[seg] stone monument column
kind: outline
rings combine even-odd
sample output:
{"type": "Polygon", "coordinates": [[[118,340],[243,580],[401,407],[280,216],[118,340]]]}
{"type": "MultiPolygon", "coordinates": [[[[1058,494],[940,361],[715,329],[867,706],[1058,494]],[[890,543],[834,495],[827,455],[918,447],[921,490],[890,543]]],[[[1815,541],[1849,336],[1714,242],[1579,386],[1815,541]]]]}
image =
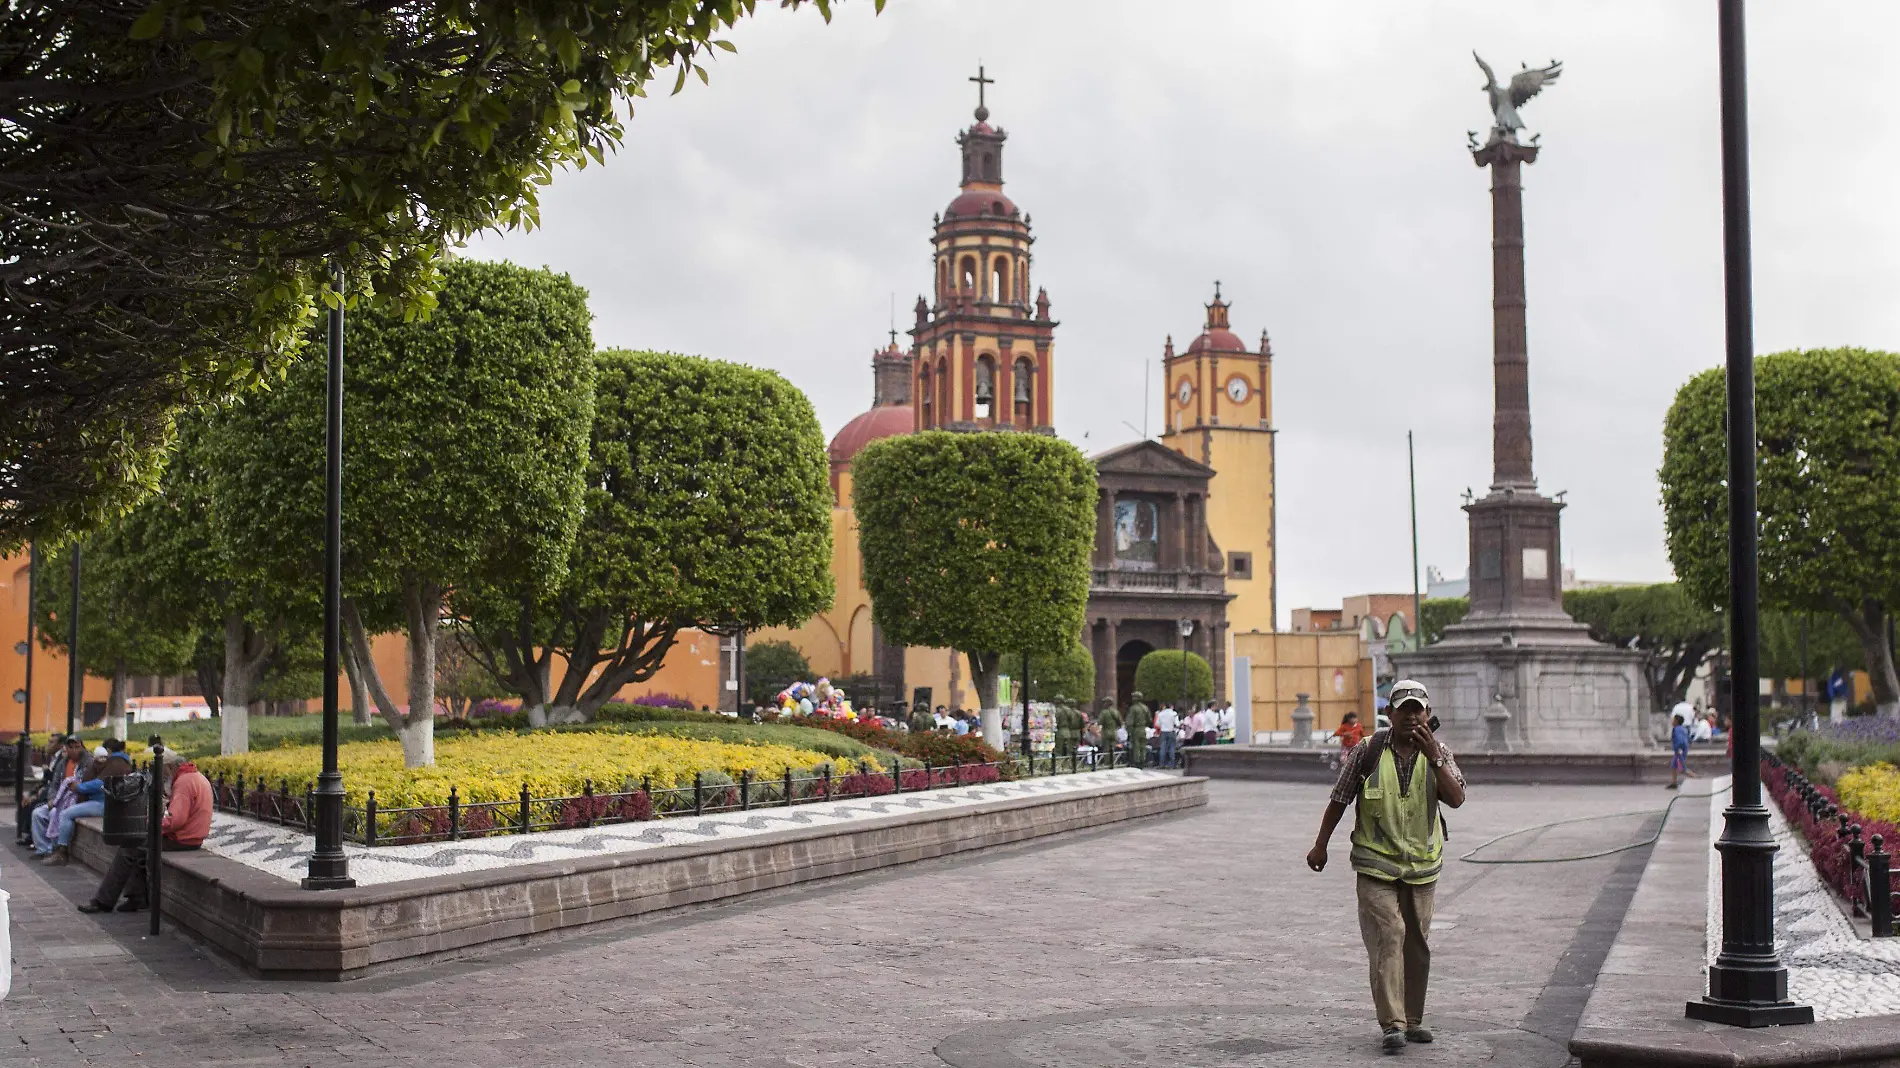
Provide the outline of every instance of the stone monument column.
{"type": "Polygon", "coordinates": [[[1498,139],[1474,152],[1476,165],[1491,168],[1494,295],[1494,369],[1493,488],[1512,486],[1534,490],[1530,426],[1521,165],[1535,161],[1539,148],[1498,139]]]}

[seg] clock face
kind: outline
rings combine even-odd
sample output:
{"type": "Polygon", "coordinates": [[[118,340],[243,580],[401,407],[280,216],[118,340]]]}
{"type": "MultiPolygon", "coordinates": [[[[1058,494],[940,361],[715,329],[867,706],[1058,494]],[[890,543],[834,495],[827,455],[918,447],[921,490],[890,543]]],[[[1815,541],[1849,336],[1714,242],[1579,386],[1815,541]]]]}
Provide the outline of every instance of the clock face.
{"type": "Polygon", "coordinates": [[[1178,403],[1182,406],[1188,405],[1193,395],[1193,388],[1190,381],[1183,379],[1180,383],[1177,389],[1177,395],[1178,403]]]}
{"type": "Polygon", "coordinates": [[[1246,380],[1240,376],[1234,376],[1227,383],[1227,394],[1235,404],[1243,403],[1248,397],[1250,393],[1250,388],[1246,380]]]}

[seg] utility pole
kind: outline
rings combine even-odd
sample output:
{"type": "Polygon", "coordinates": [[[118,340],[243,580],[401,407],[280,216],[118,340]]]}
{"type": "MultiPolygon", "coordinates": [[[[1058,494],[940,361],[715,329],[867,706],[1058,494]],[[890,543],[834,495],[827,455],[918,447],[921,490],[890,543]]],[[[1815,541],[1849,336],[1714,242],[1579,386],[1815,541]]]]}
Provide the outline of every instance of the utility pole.
{"type": "Polygon", "coordinates": [[[1415,648],[1422,647],[1422,601],[1420,587],[1418,524],[1416,498],[1416,483],[1413,432],[1408,429],[1407,436],[1408,458],[1408,477],[1410,492],[1411,533],[1412,543],[1413,603],[1412,628],[1416,643],[1415,648]]]}

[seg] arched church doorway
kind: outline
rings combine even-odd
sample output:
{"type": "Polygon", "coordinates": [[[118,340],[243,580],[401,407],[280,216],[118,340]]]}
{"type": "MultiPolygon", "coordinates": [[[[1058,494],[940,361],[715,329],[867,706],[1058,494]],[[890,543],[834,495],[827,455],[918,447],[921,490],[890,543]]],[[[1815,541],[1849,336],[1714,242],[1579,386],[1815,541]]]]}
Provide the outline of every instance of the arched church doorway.
{"type": "Polygon", "coordinates": [[[1116,655],[1116,700],[1118,708],[1126,709],[1131,702],[1136,668],[1143,657],[1154,650],[1154,646],[1142,640],[1132,640],[1121,645],[1116,655]]]}

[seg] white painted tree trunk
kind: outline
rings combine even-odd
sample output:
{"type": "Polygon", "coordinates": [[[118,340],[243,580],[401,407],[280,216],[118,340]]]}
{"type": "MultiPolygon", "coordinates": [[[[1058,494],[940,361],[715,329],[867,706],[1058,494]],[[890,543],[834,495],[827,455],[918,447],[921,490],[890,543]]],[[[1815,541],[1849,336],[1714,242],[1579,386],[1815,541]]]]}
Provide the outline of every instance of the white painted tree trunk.
{"type": "Polygon", "coordinates": [[[123,741],[128,737],[127,717],[125,703],[125,693],[128,680],[123,665],[118,665],[112,679],[108,702],[108,732],[110,737],[123,741]]]}
{"type": "Polygon", "coordinates": [[[435,762],[434,747],[433,716],[418,717],[414,714],[413,705],[409,724],[399,732],[406,768],[431,767],[435,762]]]}
{"type": "Polygon", "coordinates": [[[226,756],[248,752],[248,719],[255,666],[250,639],[252,635],[241,614],[233,613],[224,620],[225,663],[220,708],[220,752],[226,756]]]}
{"type": "Polygon", "coordinates": [[[983,735],[986,743],[999,750],[1004,748],[1004,741],[1002,725],[1002,709],[993,706],[982,708],[980,712],[983,735]]]}
{"type": "Polygon", "coordinates": [[[998,705],[999,673],[999,655],[994,653],[969,653],[968,657],[976,690],[984,741],[992,747],[1001,750],[1005,745],[1002,726],[1002,712],[998,705]]]}

